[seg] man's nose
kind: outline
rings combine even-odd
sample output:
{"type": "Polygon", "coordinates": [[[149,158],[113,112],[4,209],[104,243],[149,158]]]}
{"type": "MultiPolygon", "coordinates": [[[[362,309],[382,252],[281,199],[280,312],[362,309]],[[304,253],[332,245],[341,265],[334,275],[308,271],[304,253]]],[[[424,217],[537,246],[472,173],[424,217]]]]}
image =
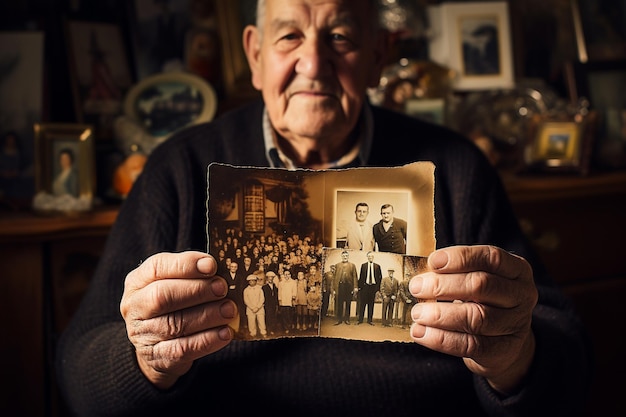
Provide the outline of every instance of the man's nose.
{"type": "Polygon", "coordinates": [[[311,79],[315,79],[328,74],[332,68],[331,61],[331,56],[332,52],[327,44],[319,37],[307,38],[300,47],[300,52],[296,66],[296,72],[306,76],[311,79]]]}

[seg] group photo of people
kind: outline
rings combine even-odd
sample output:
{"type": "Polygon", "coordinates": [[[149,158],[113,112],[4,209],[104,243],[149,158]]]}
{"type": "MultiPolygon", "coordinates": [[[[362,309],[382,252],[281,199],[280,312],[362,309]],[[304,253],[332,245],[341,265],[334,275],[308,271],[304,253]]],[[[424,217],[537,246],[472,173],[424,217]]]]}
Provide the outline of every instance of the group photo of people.
{"type": "Polygon", "coordinates": [[[309,236],[300,236],[297,232],[287,236],[273,232],[267,235],[246,235],[240,228],[229,228],[221,231],[215,227],[212,231],[213,249],[218,265],[217,273],[229,282],[229,295],[237,304],[239,315],[233,325],[239,339],[258,339],[284,336],[307,335],[317,335],[323,295],[327,290],[323,285],[321,268],[323,243],[315,241],[309,236]]]}
{"type": "Polygon", "coordinates": [[[376,341],[386,340],[397,341],[410,341],[409,335],[406,331],[411,325],[411,309],[417,303],[426,300],[419,300],[410,293],[408,285],[411,278],[426,269],[426,258],[385,252],[368,251],[340,248],[323,248],[324,283],[329,290],[329,308],[322,317],[320,335],[324,337],[339,337],[343,338],[376,341]]]}

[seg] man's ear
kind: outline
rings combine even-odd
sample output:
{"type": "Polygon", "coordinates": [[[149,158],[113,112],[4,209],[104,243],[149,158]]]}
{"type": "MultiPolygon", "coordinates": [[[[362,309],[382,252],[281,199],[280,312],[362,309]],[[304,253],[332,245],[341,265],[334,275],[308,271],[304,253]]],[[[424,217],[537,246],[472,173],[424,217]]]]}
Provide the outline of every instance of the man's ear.
{"type": "Polygon", "coordinates": [[[388,30],[380,29],[379,30],[374,43],[374,64],[372,67],[370,74],[370,78],[368,81],[368,87],[373,88],[377,87],[379,84],[382,71],[387,62],[388,52],[391,46],[392,38],[388,30]]]}
{"type": "Polygon", "coordinates": [[[260,52],[261,47],[260,42],[260,36],[258,28],[253,25],[249,25],[244,28],[243,35],[243,46],[250,70],[251,70],[251,82],[255,89],[261,90],[262,84],[260,57],[261,57],[260,52]]]}

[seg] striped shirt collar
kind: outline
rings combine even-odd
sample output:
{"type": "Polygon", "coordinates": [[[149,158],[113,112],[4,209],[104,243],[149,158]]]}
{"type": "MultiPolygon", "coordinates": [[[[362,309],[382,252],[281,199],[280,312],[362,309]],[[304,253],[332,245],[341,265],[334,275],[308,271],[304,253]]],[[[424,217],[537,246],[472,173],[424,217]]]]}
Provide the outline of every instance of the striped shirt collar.
{"type": "MultiPolygon", "coordinates": [[[[359,139],[351,150],[337,160],[332,163],[329,168],[339,168],[365,166],[368,160],[371,149],[373,137],[373,118],[371,109],[369,104],[365,103],[359,121],[361,129],[361,133],[359,139]]],[[[291,159],[286,156],[276,145],[274,139],[275,132],[270,122],[266,107],[263,109],[262,125],[265,147],[266,157],[271,167],[276,168],[286,168],[293,171],[296,167],[291,159]]]]}

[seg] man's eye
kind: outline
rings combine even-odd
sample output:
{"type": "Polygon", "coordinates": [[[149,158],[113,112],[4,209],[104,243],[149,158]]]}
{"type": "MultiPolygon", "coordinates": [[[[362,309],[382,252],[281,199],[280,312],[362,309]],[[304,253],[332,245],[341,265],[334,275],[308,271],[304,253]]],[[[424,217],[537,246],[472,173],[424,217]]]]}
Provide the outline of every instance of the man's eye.
{"type": "Polygon", "coordinates": [[[348,52],[354,50],[356,46],[351,38],[341,33],[334,32],[329,35],[330,41],[334,48],[339,52],[348,52]]]}
{"type": "Polygon", "coordinates": [[[345,36],[339,33],[332,33],[330,36],[332,41],[337,42],[346,42],[349,40],[345,36]]]}
{"type": "Polygon", "coordinates": [[[295,40],[298,38],[297,34],[293,33],[289,33],[285,35],[284,35],[279,39],[283,40],[295,40]]]}

